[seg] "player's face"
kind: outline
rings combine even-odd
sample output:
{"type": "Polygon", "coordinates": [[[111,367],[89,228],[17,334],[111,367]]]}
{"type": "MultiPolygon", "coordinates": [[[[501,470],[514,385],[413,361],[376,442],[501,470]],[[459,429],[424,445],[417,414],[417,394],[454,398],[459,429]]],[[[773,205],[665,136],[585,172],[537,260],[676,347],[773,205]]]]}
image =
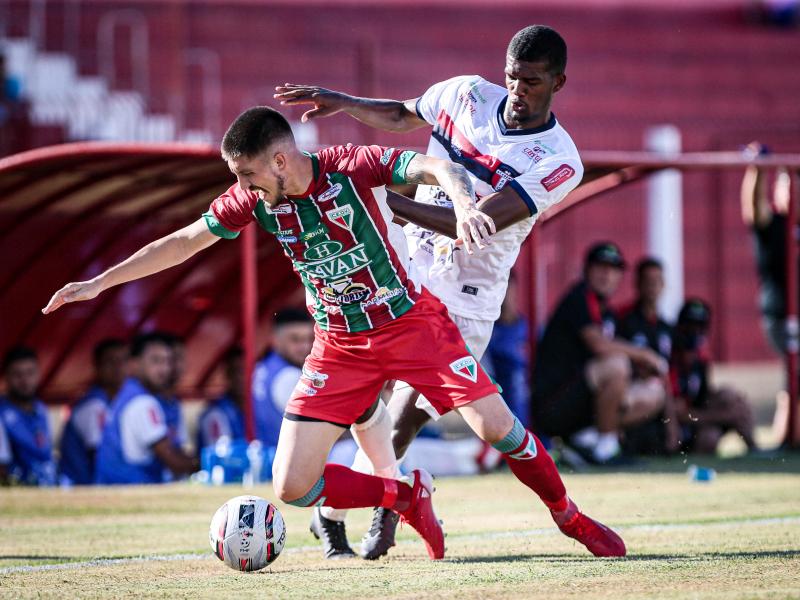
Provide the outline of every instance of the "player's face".
{"type": "Polygon", "coordinates": [[[24,400],[32,399],[36,394],[40,381],[40,374],[38,361],[32,358],[26,358],[14,362],[9,365],[5,373],[8,390],[10,394],[24,400]]]}
{"type": "Polygon", "coordinates": [[[122,346],[107,348],[101,357],[97,369],[97,376],[98,382],[103,386],[114,388],[118,388],[122,383],[127,374],[127,366],[128,352],[126,347],[122,346]]]}
{"type": "Polygon", "coordinates": [[[173,349],[168,345],[160,343],[151,343],[147,345],[138,362],[138,374],[143,383],[154,393],[160,393],[166,391],[169,387],[174,367],[173,349]]]}
{"type": "Polygon", "coordinates": [[[260,200],[264,201],[268,206],[273,207],[286,200],[285,186],[286,176],[284,169],[286,163],[283,153],[276,153],[268,149],[253,157],[241,157],[227,161],[229,168],[236,177],[240,188],[245,191],[250,191],[256,193],[260,200]]]}
{"type": "Polygon", "coordinates": [[[299,367],[303,364],[306,358],[311,351],[314,339],[313,324],[310,322],[297,322],[282,325],[276,329],[274,336],[274,345],[276,352],[292,364],[299,367]]]}
{"type": "Polygon", "coordinates": [[[566,81],[566,76],[562,74],[555,75],[548,71],[549,65],[547,61],[522,61],[506,56],[505,83],[509,94],[504,113],[504,119],[510,128],[528,128],[543,125],[547,120],[553,94],[560,90],[566,81]]]}
{"type": "Polygon", "coordinates": [[[650,303],[656,303],[662,294],[664,287],[664,280],[662,270],[656,267],[652,267],[644,270],[638,283],[638,293],[643,300],[650,303]]]}
{"type": "Polygon", "coordinates": [[[623,274],[623,270],[616,266],[603,263],[592,263],[587,269],[586,274],[588,285],[595,293],[604,298],[609,298],[615,293],[621,281],[623,274]]]}

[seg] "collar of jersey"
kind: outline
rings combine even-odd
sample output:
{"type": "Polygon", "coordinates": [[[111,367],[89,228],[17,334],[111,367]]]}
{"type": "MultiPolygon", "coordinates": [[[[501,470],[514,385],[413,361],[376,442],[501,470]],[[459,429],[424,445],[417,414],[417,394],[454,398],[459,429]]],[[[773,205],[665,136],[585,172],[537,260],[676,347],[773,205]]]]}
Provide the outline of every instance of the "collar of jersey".
{"type": "Polygon", "coordinates": [[[303,194],[297,195],[286,195],[287,198],[291,200],[296,200],[310,197],[313,191],[317,186],[320,174],[319,164],[319,160],[316,154],[303,151],[302,153],[310,158],[312,162],[313,175],[312,180],[307,190],[303,194]]]}
{"type": "Polygon", "coordinates": [[[501,134],[508,136],[522,136],[542,133],[555,127],[557,123],[555,115],[551,110],[551,116],[547,123],[541,126],[535,128],[521,129],[508,129],[503,119],[504,108],[506,104],[508,96],[504,96],[501,100],[498,106],[497,113],[497,119],[501,134]]]}

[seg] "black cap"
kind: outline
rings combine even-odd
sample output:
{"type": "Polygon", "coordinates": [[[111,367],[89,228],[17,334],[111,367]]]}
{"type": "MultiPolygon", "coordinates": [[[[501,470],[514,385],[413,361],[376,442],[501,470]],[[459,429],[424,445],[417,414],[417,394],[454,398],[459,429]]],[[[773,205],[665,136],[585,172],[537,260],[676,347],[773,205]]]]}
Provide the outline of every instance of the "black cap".
{"type": "Polygon", "coordinates": [[[679,324],[696,324],[704,326],[708,326],[710,322],[710,307],[702,300],[698,298],[691,298],[686,301],[680,311],[678,318],[679,324]]]}
{"type": "Polygon", "coordinates": [[[607,264],[618,268],[625,269],[626,263],[618,246],[612,242],[605,241],[594,244],[590,247],[585,256],[585,265],[596,264],[607,264]]]}

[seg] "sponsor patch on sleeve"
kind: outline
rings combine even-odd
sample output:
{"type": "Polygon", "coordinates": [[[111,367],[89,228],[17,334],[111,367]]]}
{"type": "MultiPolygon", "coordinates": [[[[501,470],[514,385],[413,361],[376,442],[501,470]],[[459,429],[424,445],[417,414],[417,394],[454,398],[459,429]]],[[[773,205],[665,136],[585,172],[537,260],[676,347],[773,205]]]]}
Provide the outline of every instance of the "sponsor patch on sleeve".
{"type": "Polygon", "coordinates": [[[541,183],[545,189],[549,192],[556,188],[575,175],[575,169],[567,164],[562,164],[549,174],[541,179],[541,183]]]}

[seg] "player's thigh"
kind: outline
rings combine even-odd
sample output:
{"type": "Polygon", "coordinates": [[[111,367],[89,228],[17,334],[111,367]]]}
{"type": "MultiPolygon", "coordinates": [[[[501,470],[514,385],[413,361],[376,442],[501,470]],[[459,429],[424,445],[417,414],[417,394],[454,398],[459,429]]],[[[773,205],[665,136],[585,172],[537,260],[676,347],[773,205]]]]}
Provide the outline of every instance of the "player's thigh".
{"type": "Polygon", "coordinates": [[[290,420],[285,418],[282,423],[273,466],[273,486],[276,493],[282,500],[287,501],[299,498],[306,494],[320,478],[323,472],[328,454],[332,446],[346,429],[341,426],[321,421],[290,420]]]}
{"type": "Polygon", "coordinates": [[[458,407],[458,411],[470,427],[480,438],[489,443],[495,443],[501,441],[511,430],[514,424],[514,416],[499,393],[493,393],[483,398],[473,401],[468,404],[458,407]]]}

